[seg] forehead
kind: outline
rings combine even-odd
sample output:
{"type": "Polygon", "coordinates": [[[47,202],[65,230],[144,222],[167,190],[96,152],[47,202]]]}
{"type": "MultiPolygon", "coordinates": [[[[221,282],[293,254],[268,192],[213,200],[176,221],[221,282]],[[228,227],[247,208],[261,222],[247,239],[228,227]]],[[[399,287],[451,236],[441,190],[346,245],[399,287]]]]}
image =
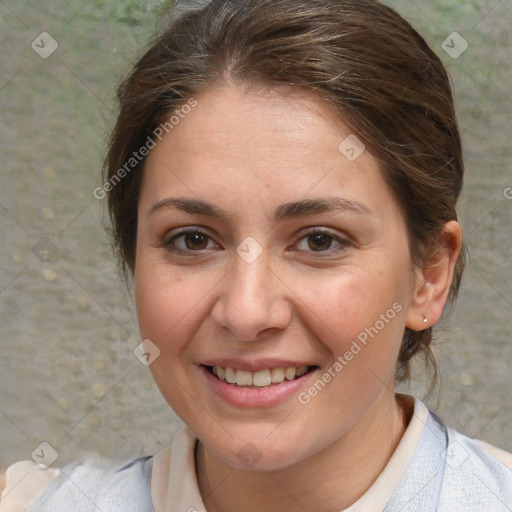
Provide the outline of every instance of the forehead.
{"type": "Polygon", "coordinates": [[[275,150],[284,149],[288,158],[295,154],[307,154],[314,146],[318,150],[327,129],[338,138],[350,130],[334,116],[333,112],[315,96],[284,86],[268,89],[257,89],[231,85],[227,85],[221,88],[209,89],[196,97],[197,106],[178,123],[172,130],[173,137],[166,137],[168,146],[178,151],[196,152],[207,151],[209,155],[219,158],[223,156],[232,159],[242,152],[246,156],[249,151],[260,156],[271,153],[277,162],[280,155],[275,150]]]}
{"type": "Polygon", "coordinates": [[[361,198],[373,191],[384,200],[388,191],[377,161],[362,140],[356,136],[326,104],[316,96],[283,87],[270,90],[247,91],[240,87],[228,86],[221,88],[208,90],[195,98],[198,104],[171,129],[150,153],[146,163],[142,196],[150,196],[153,202],[160,201],[171,187],[174,193],[222,198],[231,202],[235,201],[234,192],[239,197],[263,193],[262,199],[279,201],[336,191],[361,198]]]}

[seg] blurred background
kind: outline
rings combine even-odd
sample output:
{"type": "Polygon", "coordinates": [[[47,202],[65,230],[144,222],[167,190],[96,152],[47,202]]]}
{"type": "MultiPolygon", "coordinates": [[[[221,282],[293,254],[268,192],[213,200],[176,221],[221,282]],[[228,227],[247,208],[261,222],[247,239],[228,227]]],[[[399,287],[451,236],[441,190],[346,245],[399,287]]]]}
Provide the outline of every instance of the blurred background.
{"type": "MultiPolygon", "coordinates": [[[[119,281],[105,228],[105,201],[94,198],[93,189],[101,185],[100,170],[108,134],[115,118],[115,85],[163,25],[171,2],[128,0],[0,0],[0,467],[27,458],[44,440],[58,452],[58,466],[91,451],[119,459],[153,453],[167,445],[181,424],[160,395],[146,367],[132,353],[140,341],[131,297],[119,281]]],[[[457,306],[441,323],[435,351],[441,373],[441,384],[427,402],[452,428],[512,451],[512,344],[512,171],[512,38],[511,34],[512,4],[511,0],[432,0],[426,5],[418,0],[385,1],[409,20],[446,63],[454,83],[466,161],[465,185],[458,210],[471,256],[457,306]]],[[[419,361],[409,391],[423,398],[428,388],[428,376],[419,361]]]]}

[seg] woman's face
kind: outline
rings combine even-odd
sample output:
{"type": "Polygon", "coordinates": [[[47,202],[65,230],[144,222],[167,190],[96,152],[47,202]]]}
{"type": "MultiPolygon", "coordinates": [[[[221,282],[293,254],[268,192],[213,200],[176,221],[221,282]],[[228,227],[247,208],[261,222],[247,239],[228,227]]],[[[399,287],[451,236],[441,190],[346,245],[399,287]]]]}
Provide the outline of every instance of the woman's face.
{"type": "Polygon", "coordinates": [[[135,279],[136,301],[141,334],[161,351],[149,368],[168,403],[207,447],[222,460],[235,466],[277,470],[307,458],[341,441],[361,425],[375,422],[391,408],[397,357],[412,302],[416,274],[411,259],[403,214],[384,180],[375,157],[352,135],[349,128],[335,119],[319,100],[280,89],[265,93],[246,92],[232,85],[196,96],[197,104],[149,154],[139,202],[135,279]]]}

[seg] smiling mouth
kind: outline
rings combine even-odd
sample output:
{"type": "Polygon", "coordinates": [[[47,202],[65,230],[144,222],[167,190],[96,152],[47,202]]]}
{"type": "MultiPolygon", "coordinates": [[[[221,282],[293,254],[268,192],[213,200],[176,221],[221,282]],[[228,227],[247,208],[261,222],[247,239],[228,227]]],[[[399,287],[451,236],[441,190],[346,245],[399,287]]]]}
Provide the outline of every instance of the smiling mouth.
{"type": "Polygon", "coordinates": [[[251,389],[259,389],[277,386],[283,383],[299,379],[310,373],[318,368],[317,366],[307,366],[265,369],[260,371],[254,372],[219,366],[209,366],[205,365],[205,368],[218,379],[234,386],[243,387],[251,389]]]}

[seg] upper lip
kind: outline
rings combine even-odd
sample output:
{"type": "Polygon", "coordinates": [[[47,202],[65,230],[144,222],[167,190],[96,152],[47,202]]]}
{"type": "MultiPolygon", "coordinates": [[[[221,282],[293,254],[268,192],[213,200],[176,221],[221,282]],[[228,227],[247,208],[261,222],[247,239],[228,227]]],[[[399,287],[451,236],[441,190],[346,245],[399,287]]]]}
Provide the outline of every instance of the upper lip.
{"type": "Polygon", "coordinates": [[[284,369],[292,367],[298,368],[304,366],[318,366],[313,363],[306,361],[302,361],[279,359],[271,358],[273,359],[262,359],[254,360],[226,358],[221,358],[217,359],[213,359],[201,362],[200,364],[207,366],[220,366],[226,368],[226,367],[234,369],[255,372],[267,369],[282,368],[284,369]]]}

